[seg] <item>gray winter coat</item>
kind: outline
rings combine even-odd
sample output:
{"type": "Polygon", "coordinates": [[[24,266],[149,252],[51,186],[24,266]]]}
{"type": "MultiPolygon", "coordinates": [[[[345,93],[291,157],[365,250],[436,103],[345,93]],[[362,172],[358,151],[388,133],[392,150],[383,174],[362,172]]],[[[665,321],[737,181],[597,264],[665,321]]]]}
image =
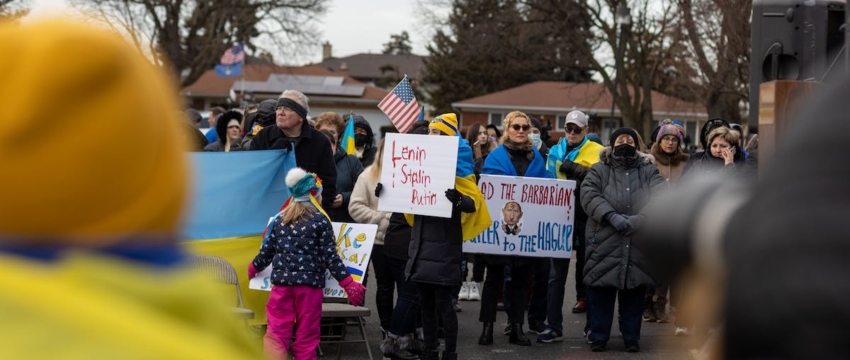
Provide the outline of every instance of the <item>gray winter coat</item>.
{"type": "Polygon", "coordinates": [[[581,204],[588,215],[586,230],[586,252],[583,282],[588,286],[627,289],[653,285],[654,281],[649,273],[649,266],[643,254],[633,246],[632,238],[619,233],[605,218],[606,214],[614,212],[624,215],[638,215],[648,201],[667,186],[665,181],[654,164],[654,159],[650,154],[638,153],[637,158],[629,164],[613,159],[611,147],[605,147],[600,153],[600,162],[593,165],[582,184],[580,190],[581,204]]]}

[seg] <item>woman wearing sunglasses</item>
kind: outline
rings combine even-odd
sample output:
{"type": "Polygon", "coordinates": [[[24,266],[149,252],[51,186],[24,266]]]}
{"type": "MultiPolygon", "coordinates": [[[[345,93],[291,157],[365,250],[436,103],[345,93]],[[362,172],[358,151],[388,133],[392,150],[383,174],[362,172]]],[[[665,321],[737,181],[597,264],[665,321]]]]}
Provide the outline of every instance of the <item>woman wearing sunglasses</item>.
{"type": "MultiPolygon", "coordinates": [[[[482,345],[491,345],[493,341],[493,324],[496,319],[496,305],[500,282],[504,282],[504,273],[505,265],[510,265],[511,273],[510,291],[504,293],[510,293],[509,326],[509,343],[530,347],[531,342],[524,334],[522,326],[527,301],[526,297],[529,277],[533,261],[542,261],[542,259],[536,259],[512,256],[489,256],[487,262],[487,273],[484,285],[479,319],[483,324],[483,330],[478,343],[482,345]]],[[[549,178],[545,166],[545,160],[534,146],[530,137],[531,121],[527,115],[518,111],[513,111],[504,118],[503,123],[505,133],[502,137],[500,146],[493,150],[484,162],[481,174],[530,177],[535,178],[549,178]]]]}

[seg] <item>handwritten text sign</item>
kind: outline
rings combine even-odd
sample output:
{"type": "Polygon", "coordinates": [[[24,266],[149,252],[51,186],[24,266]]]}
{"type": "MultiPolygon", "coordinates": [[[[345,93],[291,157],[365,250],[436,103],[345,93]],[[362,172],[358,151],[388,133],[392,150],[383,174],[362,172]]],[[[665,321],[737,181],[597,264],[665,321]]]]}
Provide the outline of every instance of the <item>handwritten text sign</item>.
{"type": "Polygon", "coordinates": [[[383,189],[378,202],[378,210],[450,218],[453,206],[444,194],[447,189],[454,188],[459,138],[454,136],[434,136],[388,133],[386,137],[382,165],[381,181],[383,189]]]}
{"type": "MultiPolygon", "coordinates": [[[[353,279],[358,282],[362,283],[369,261],[378,225],[371,224],[341,223],[332,223],[336,236],[337,250],[353,279]]],[[[249,288],[259,290],[271,291],[270,278],[273,266],[269,266],[250,281],[249,288]]],[[[347,297],[343,289],[327,270],[324,275],[325,283],[324,293],[325,297],[347,297]]]]}
{"type": "Polygon", "coordinates": [[[494,224],[474,239],[464,243],[463,252],[538,257],[570,258],[572,249],[573,222],[575,211],[575,181],[504,176],[482,175],[479,184],[494,224]]]}

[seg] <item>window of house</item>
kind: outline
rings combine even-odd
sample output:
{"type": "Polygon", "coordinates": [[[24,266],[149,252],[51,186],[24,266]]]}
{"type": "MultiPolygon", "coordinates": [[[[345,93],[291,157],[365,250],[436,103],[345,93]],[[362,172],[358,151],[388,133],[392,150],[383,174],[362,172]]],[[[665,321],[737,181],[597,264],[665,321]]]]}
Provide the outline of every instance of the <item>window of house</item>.
{"type": "Polygon", "coordinates": [[[565,122],[566,122],[566,114],[562,114],[564,115],[557,115],[557,120],[555,124],[554,125],[554,129],[557,130],[563,130],[565,122]]]}
{"type": "Polygon", "coordinates": [[[489,124],[497,126],[497,127],[501,127],[504,117],[505,114],[501,113],[497,113],[491,112],[489,116],[490,116],[489,124]]]}

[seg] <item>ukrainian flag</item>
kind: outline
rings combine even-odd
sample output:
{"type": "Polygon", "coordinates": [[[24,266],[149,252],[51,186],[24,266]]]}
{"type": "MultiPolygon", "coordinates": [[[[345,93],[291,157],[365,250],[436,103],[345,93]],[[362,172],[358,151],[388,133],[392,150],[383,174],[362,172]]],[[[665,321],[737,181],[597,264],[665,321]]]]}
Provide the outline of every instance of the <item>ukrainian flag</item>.
{"type": "Polygon", "coordinates": [[[352,155],[356,154],[354,126],[354,115],[352,114],[349,118],[349,120],[342,136],[341,145],[343,149],[347,154],[352,155]]]}
{"type": "Polygon", "coordinates": [[[261,235],[270,217],[276,214],[290,195],[284,180],[288,169],[283,165],[285,152],[281,150],[226,152],[203,152],[189,153],[192,162],[193,178],[191,200],[187,218],[182,229],[183,246],[190,254],[219,256],[230,262],[236,269],[246,307],[252,309],[256,315],[251,324],[266,324],[265,306],[270,292],[248,290],[247,267],[259,251],[262,239],[261,235]]]}
{"type": "Polygon", "coordinates": [[[347,270],[351,276],[354,281],[362,283],[363,271],[360,270],[356,268],[348,266],[347,270]]]}

